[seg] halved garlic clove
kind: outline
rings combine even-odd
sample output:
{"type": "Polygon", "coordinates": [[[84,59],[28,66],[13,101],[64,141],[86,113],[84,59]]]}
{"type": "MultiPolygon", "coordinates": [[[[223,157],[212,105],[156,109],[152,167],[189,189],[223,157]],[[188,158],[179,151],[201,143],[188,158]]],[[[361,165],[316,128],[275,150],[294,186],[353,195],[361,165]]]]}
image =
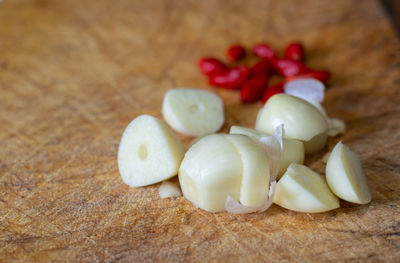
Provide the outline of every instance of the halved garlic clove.
{"type": "Polygon", "coordinates": [[[170,178],[177,174],[179,167],[184,155],[184,146],[170,128],[160,120],[154,117],[147,115],[141,115],[133,120],[126,128],[122,136],[118,151],[118,166],[122,180],[129,186],[136,187],[153,184],[170,178]]]}
{"type": "Polygon", "coordinates": [[[303,165],[292,163],[277,184],[274,203],[291,210],[300,212],[315,213],[324,212],[338,208],[339,208],[339,201],[337,197],[333,195],[328,186],[321,176],[307,167],[303,165]]]}
{"type": "Polygon", "coordinates": [[[182,195],[179,185],[179,182],[177,181],[163,181],[159,189],[159,193],[160,197],[164,199],[164,198],[177,197],[182,195]]]}
{"type": "Polygon", "coordinates": [[[359,204],[368,204],[371,200],[371,195],[366,178],[362,170],[362,167],[360,162],[356,155],[346,146],[341,142],[339,142],[332,151],[327,163],[326,170],[326,176],[328,184],[333,192],[339,197],[347,201],[359,204]]]}
{"type": "Polygon", "coordinates": [[[268,196],[270,176],[270,170],[268,160],[266,154],[260,146],[246,136],[240,135],[234,135],[226,135],[226,137],[234,146],[241,157],[242,167],[242,175],[240,191],[240,203],[246,206],[257,206],[264,203],[268,196]]]}
{"type": "Polygon", "coordinates": [[[204,90],[190,89],[174,89],[168,91],[165,96],[162,107],[162,111],[164,118],[172,128],[184,134],[195,135],[203,135],[213,133],[219,130],[224,122],[224,116],[223,103],[219,96],[213,93],[204,90]]]}
{"type": "Polygon", "coordinates": [[[225,201],[228,195],[236,200],[240,200],[240,188],[242,177],[242,165],[241,158],[236,149],[224,134],[212,134],[201,139],[196,143],[187,151],[179,169],[179,181],[184,196],[196,206],[211,212],[225,211],[225,201]]]}
{"type": "MultiPolygon", "coordinates": [[[[293,139],[283,139],[283,146],[282,155],[279,167],[278,179],[282,176],[291,163],[294,162],[301,164],[304,162],[304,149],[303,142],[293,139]]],[[[269,135],[263,132],[252,129],[239,126],[232,126],[230,130],[230,134],[242,134],[254,139],[254,140],[258,141],[262,138],[269,135]]]]}
{"type": "Polygon", "coordinates": [[[304,141],[308,141],[316,136],[327,132],[328,128],[328,125],[322,113],[315,107],[306,101],[296,97],[285,94],[278,94],[271,97],[263,107],[256,121],[256,129],[270,134],[274,132],[274,128],[280,124],[284,124],[285,130],[285,138],[289,138],[304,141]]]}
{"type": "Polygon", "coordinates": [[[216,212],[225,211],[225,203],[228,196],[249,206],[257,206],[262,205],[267,198],[269,191],[269,170],[268,161],[265,153],[258,143],[247,137],[242,135],[231,135],[215,134],[206,136],[193,145],[186,153],[179,170],[179,179],[182,191],[185,197],[198,207],[211,212],[216,212]]]}

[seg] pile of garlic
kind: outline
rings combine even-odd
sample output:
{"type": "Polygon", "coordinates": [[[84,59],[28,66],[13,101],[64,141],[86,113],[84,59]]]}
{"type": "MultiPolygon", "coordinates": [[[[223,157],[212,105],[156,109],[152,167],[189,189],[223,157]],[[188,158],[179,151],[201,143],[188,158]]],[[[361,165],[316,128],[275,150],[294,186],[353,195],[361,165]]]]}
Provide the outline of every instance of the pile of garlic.
{"type": "MultiPolygon", "coordinates": [[[[175,89],[166,93],[162,107],[162,111],[164,118],[170,126],[181,133],[198,136],[185,152],[184,146],[170,128],[160,120],[148,115],[142,115],[133,120],[124,131],[118,151],[118,166],[123,182],[133,187],[148,185],[167,180],[178,174],[179,184],[184,196],[196,206],[211,212],[249,213],[266,211],[273,202],[281,207],[300,212],[325,212],[339,207],[338,197],[352,203],[365,204],[371,201],[371,195],[360,162],[353,152],[340,142],[335,146],[327,161],[326,170],[326,180],[320,175],[303,165],[305,154],[315,153],[325,147],[328,136],[334,136],[345,131],[345,126],[342,121],[328,118],[320,103],[323,99],[324,87],[322,83],[307,79],[289,82],[285,88],[286,94],[278,94],[271,97],[258,114],[255,129],[236,126],[232,126],[229,134],[215,134],[221,127],[224,122],[223,102],[217,95],[207,91],[192,89],[175,89]],[[304,92],[297,92],[296,87],[304,92]]],[[[161,198],[179,196],[180,190],[177,182],[166,181],[159,188],[161,198]]]]}

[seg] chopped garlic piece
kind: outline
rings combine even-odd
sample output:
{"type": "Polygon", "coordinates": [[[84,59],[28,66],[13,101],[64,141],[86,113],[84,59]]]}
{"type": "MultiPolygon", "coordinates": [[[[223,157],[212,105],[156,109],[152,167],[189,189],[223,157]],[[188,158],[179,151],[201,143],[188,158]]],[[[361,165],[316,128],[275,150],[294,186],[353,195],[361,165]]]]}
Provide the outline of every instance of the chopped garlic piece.
{"type": "Polygon", "coordinates": [[[160,120],[154,117],[147,115],[141,115],[133,120],[126,128],[122,136],[118,151],[118,166],[122,180],[129,186],[136,187],[153,184],[170,178],[176,175],[184,155],[184,146],[170,128],[160,120]]]}
{"type": "Polygon", "coordinates": [[[159,194],[161,198],[177,197],[182,195],[179,185],[180,184],[176,181],[172,182],[173,181],[163,181],[159,189],[159,194]]]}
{"type": "Polygon", "coordinates": [[[340,142],[339,142],[332,151],[327,163],[326,170],[326,176],[328,184],[334,193],[339,197],[347,201],[359,204],[368,204],[371,200],[371,195],[366,178],[362,170],[362,167],[360,162],[356,155],[346,146],[340,142]]]}
{"type": "Polygon", "coordinates": [[[280,206],[292,210],[300,212],[314,213],[325,212],[339,207],[339,201],[337,197],[333,195],[328,186],[321,176],[304,165],[292,163],[277,184],[274,202],[280,206]]]}
{"type": "Polygon", "coordinates": [[[271,134],[274,132],[275,127],[281,124],[284,124],[285,130],[285,138],[289,138],[304,141],[308,141],[320,134],[326,133],[328,129],[328,125],[324,117],[318,109],[306,101],[296,97],[285,94],[278,94],[271,97],[264,106],[256,122],[256,129],[271,134]]]}
{"type": "Polygon", "coordinates": [[[224,114],[223,103],[219,96],[213,93],[204,90],[190,89],[174,89],[168,91],[165,96],[162,107],[162,111],[164,118],[171,127],[181,133],[191,135],[204,135],[216,132],[220,129],[224,122],[224,114]]]}
{"type": "MultiPolygon", "coordinates": [[[[304,162],[304,147],[303,142],[297,140],[291,139],[283,139],[283,145],[282,156],[280,162],[278,176],[278,180],[282,176],[291,163],[294,162],[301,164],[304,162]]],[[[263,132],[252,129],[239,126],[232,126],[230,130],[230,134],[242,134],[250,137],[257,141],[266,136],[271,136],[263,132]]]]}

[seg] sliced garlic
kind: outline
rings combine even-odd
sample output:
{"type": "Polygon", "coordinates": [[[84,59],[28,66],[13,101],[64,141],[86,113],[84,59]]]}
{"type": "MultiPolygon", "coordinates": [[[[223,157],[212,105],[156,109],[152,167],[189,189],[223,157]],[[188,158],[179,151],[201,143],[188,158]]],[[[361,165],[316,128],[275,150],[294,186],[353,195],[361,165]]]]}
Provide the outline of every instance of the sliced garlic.
{"type": "Polygon", "coordinates": [[[298,79],[287,82],[284,86],[284,90],[286,94],[294,96],[302,99],[308,101],[313,101],[322,102],[324,98],[325,86],[323,83],[313,78],[301,78],[303,79],[298,79]]]}
{"type": "Polygon", "coordinates": [[[337,197],[333,195],[328,186],[321,176],[304,165],[294,163],[289,166],[286,172],[281,178],[277,184],[274,202],[280,206],[294,211],[312,213],[324,212],[338,208],[339,208],[339,201],[337,197]]]}
{"type": "MultiPolygon", "coordinates": [[[[282,176],[290,164],[294,162],[301,164],[304,162],[304,149],[303,142],[297,140],[291,139],[283,139],[283,146],[282,155],[279,167],[278,179],[282,176]]],[[[263,132],[252,129],[239,126],[232,126],[230,130],[230,134],[242,134],[254,139],[258,141],[262,138],[269,135],[263,132]]]]}
{"type": "Polygon", "coordinates": [[[141,115],[133,120],[126,128],[122,136],[118,151],[118,166],[122,180],[129,186],[136,187],[157,183],[172,177],[177,174],[181,161],[184,155],[184,146],[170,128],[157,118],[147,115],[141,115]]]}
{"type": "Polygon", "coordinates": [[[182,195],[179,185],[179,182],[177,181],[163,181],[159,189],[159,194],[161,198],[164,198],[177,197],[182,195]]]}
{"type": "Polygon", "coordinates": [[[340,142],[334,147],[328,160],[326,168],[326,175],[327,181],[332,191],[339,197],[347,201],[359,204],[368,204],[371,200],[371,195],[366,178],[362,170],[362,167],[360,162],[356,155],[346,146],[340,142]]]}
{"type": "Polygon", "coordinates": [[[162,111],[164,118],[172,128],[184,134],[195,135],[203,135],[213,133],[219,130],[224,122],[223,102],[218,96],[213,93],[204,90],[190,89],[174,89],[168,91],[165,96],[162,107],[162,111]]]}
{"type": "Polygon", "coordinates": [[[246,206],[256,206],[264,203],[268,196],[269,189],[268,187],[270,179],[270,170],[267,157],[264,151],[258,144],[251,140],[247,136],[239,135],[226,135],[226,138],[234,145],[240,156],[242,164],[242,175],[240,191],[240,203],[246,206]]]}
{"type": "Polygon", "coordinates": [[[328,130],[328,124],[323,114],[315,107],[306,101],[296,97],[284,94],[277,94],[270,98],[260,112],[256,122],[256,129],[271,134],[275,126],[283,123],[285,127],[285,138],[296,139],[304,142],[305,153],[313,153],[323,148],[326,143],[326,134],[328,130]]]}
{"type": "Polygon", "coordinates": [[[236,149],[224,134],[212,134],[201,139],[196,143],[187,151],[179,169],[179,181],[184,196],[196,206],[211,212],[225,211],[225,201],[227,196],[231,196],[236,200],[240,200],[240,190],[242,175],[242,165],[241,158],[236,149]]]}
{"type": "Polygon", "coordinates": [[[184,196],[188,199],[196,206],[211,212],[216,212],[225,211],[225,203],[228,196],[241,203],[250,206],[258,206],[264,204],[269,192],[269,188],[270,172],[267,157],[265,152],[254,140],[242,135],[233,135],[213,134],[203,138],[193,145],[186,153],[179,170],[179,180],[184,196]]]}

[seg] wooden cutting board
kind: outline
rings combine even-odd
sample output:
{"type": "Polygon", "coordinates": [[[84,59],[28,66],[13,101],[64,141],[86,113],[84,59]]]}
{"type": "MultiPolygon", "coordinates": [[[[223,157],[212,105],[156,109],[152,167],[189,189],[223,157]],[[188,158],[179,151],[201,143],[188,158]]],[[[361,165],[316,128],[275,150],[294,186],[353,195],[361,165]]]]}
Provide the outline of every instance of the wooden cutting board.
{"type": "MultiPolygon", "coordinates": [[[[46,262],[213,262],[400,262],[400,46],[390,22],[379,2],[370,0],[304,1],[148,1],[109,1],[3,0],[0,4],[0,209],[0,262],[46,262]],[[300,40],[305,43],[308,64],[315,68],[326,68],[333,74],[324,104],[329,115],[345,120],[348,130],[345,135],[329,140],[329,145],[320,153],[307,158],[306,163],[320,173],[325,173],[321,157],[341,140],[360,156],[373,196],[372,203],[361,206],[341,201],[341,208],[327,213],[317,214],[297,213],[275,206],[262,214],[234,215],[223,213],[213,214],[194,208],[184,197],[161,200],[158,195],[159,184],[136,189],[127,187],[120,179],[116,158],[120,137],[126,125],[136,116],[146,113],[161,118],[160,107],[165,91],[178,87],[190,87],[210,90],[219,94],[225,102],[226,123],[222,131],[227,132],[232,124],[253,127],[260,103],[244,105],[239,102],[237,93],[210,88],[196,66],[196,60],[205,54],[222,58],[229,44],[239,42],[249,47],[264,40],[280,50],[291,40],[300,40]]],[[[180,136],[186,145],[193,138],[180,136]]]]}

